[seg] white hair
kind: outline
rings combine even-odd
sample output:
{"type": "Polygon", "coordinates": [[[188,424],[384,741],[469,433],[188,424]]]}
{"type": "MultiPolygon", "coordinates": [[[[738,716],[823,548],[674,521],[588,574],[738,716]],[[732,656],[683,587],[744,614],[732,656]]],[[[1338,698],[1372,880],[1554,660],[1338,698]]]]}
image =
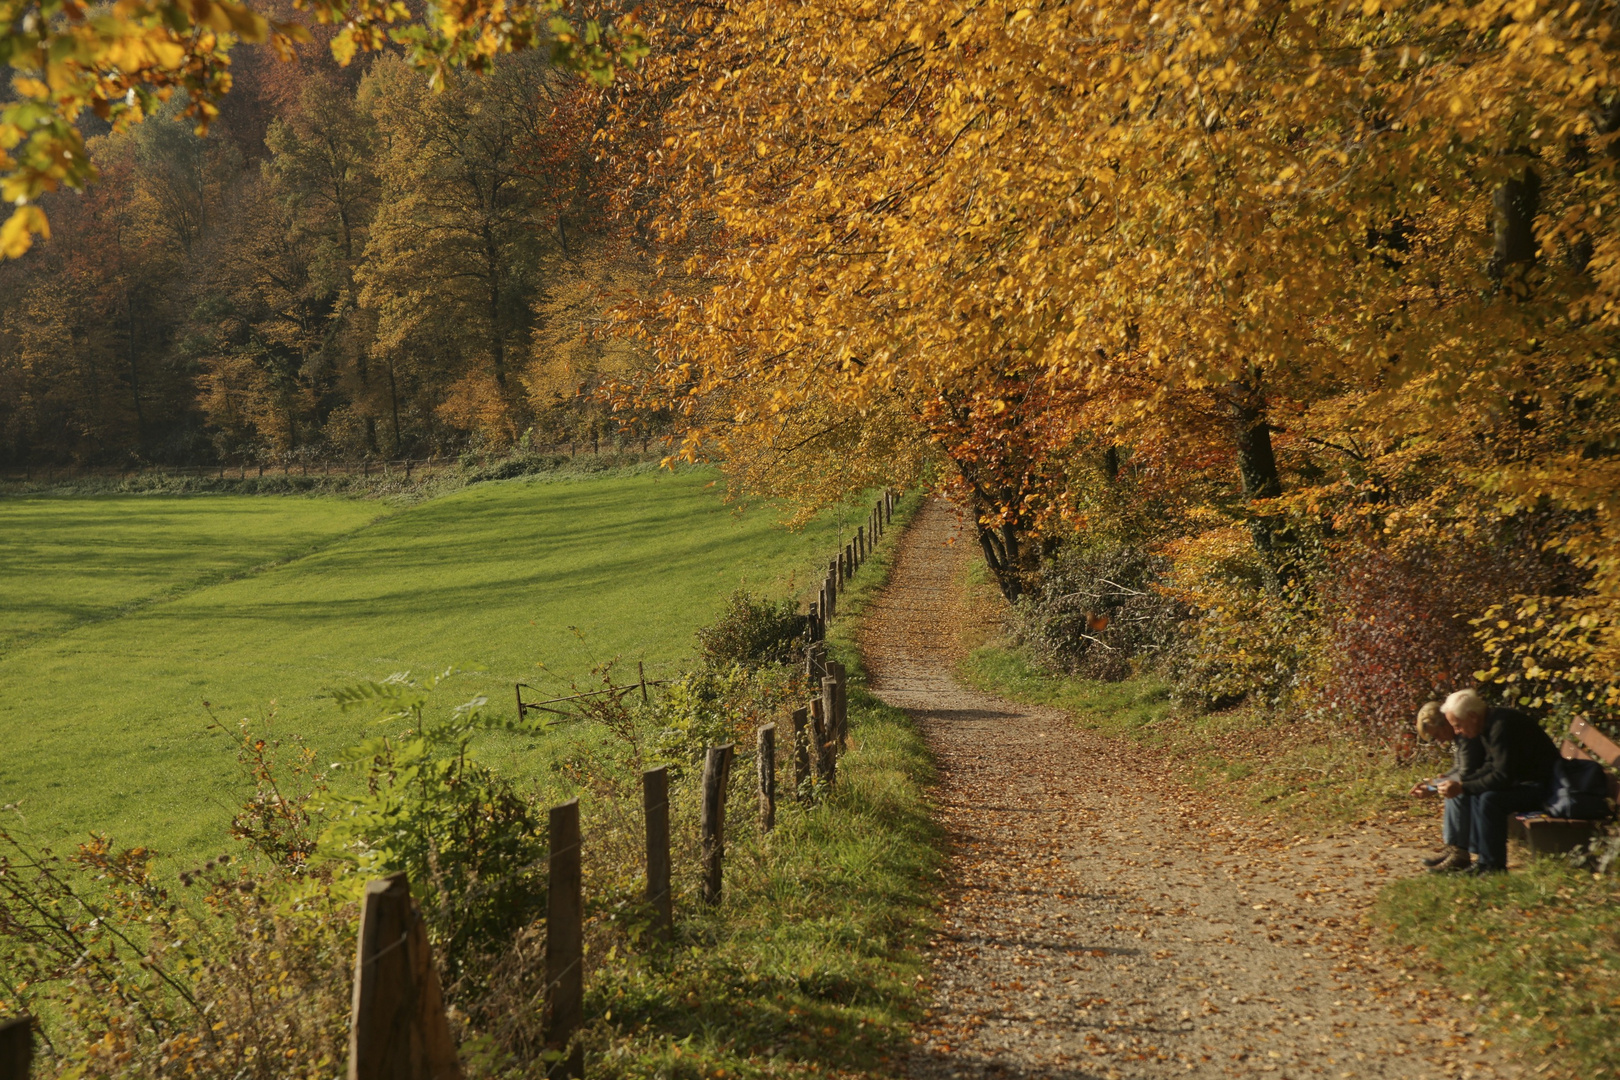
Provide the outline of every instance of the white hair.
{"type": "Polygon", "coordinates": [[[1449,695],[1442,706],[1442,710],[1446,716],[1467,720],[1483,716],[1488,708],[1476,690],[1470,688],[1457,691],[1449,695]]]}

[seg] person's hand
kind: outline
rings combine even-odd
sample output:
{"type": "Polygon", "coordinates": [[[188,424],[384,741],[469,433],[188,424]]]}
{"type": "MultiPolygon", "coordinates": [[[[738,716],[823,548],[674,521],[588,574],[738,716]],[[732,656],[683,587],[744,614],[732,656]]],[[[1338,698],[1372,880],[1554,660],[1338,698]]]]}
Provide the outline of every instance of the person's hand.
{"type": "Polygon", "coordinates": [[[1435,796],[1436,792],[1435,781],[1431,780],[1424,780],[1414,785],[1409,792],[1409,796],[1423,798],[1435,796]]]}
{"type": "Polygon", "coordinates": [[[1437,791],[1439,795],[1445,798],[1452,798],[1462,793],[1462,785],[1458,780],[1452,779],[1448,779],[1441,782],[1437,787],[1437,791]]]}

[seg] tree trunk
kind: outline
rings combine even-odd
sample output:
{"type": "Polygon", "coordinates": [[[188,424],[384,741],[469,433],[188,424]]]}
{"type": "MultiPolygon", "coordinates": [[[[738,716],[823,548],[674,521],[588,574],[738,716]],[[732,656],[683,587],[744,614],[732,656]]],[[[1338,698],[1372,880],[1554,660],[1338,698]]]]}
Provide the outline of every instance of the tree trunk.
{"type": "Polygon", "coordinates": [[[137,452],[144,457],[145,445],[145,428],[137,361],[136,324],[133,315],[133,303],[126,283],[124,291],[126,310],[128,341],[128,362],[131,388],[137,427],[137,452]]]}
{"type": "Polygon", "coordinates": [[[394,363],[390,357],[387,365],[390,393],[392,415],[393,437],[393,455],[398,458],[401,453],[401,438],[397,384],[394,363]]]}
{"type": "Polygon", "coordinates": [[[1015,525],[1009,522],[996,529],[978,523],[977,527],[980,543],[989,567],[995,575],[1005,598],[1010,602],[1017,602],[1022,592],[1019,565],[1020,548],[1015,525]]]}
{"type": "Polygon", "coordinates": [[[500,276],[499,253],[492,234],[486,225],[484,232],[486,265],[488,288],[488,315],[490,326],[494,375],[498,387],[504,391],[506,387],[506,374],[504,350],[504,335],[500,317],[500,276]]]}
{"type": "MultiPolygon", "coordinates": [[[[1259,371],[1254,371],[1246,378],[1232,382],[1225,391],[1242,492],[1247,502],[1279,497],[1282,491],[1267,415],[1267,405],[1259,371]]],[[[1279,532],[1268,518],[1253,516],[1250,521],[1251,535],[1256,548],[1274,570],[1279,532]]]]}
{"type": "Polygon", "coordinates": [[[1509,179],[1498,187],[1493,196],[1493,254],[1488,268],[1491,278],[1500,286],[1509,275],[1509,267],[1515,268],[1515,276],[1520,276],[1536,263],[1538,247],[1533,225],[1539,208],[1541,180],[1535,169],[1527,166],[1518,176],[1509,179]]]}

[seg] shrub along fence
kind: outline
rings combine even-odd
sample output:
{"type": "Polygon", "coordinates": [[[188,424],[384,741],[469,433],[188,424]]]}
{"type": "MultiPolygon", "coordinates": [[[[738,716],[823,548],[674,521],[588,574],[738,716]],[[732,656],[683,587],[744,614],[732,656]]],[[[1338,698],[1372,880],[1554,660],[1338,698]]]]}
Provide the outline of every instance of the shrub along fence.
{"type": "MultiPolygon", "coordinates": [[[[355,959],[347,1077],[351,1080],[456,1080],[462,1077],[425,921],[404,872],[368,882],[362,904],[355,959]]],[[[822,799],[836,785],[839,759],[848,746],[847,675],[843,665],[826,657],[826,633],[846,584],[873,553],[891,521],[898,497],[886,489],[854,536],[832,561],[805,618],[804,705],[792,710],[792,734],[780,747],[774,723],[758,728],[754,783],[759,829],[775,828],[778,795],[777,760],[779,748],[792,763],[792,798],[808,805],[822,799]]],[[[585,1022],[585,916],[579,800],[575,798],[550,809],[545,972],[545,1058],[552,1077],[583,1076],[583,1046],[576,1037],[585,1022]]],[[[641,773],[645,842],[645,894],[653,933],[668,942],[674,935],[669,770],[662,766],[641,773]]],[[[706,749],[701,780],[699,896],[703,905],[720,905],[723,897],[727,795],[737,747],[730,743],[706,749]]],[[[24,1016],[0,1026],[0,1080],[28,1080],[33,1052],[32,1022],[24,1016]]],[[[638,683],[574,697],[639,691],[645,700],[650,683],[643,675],[638,683]]],[[[519,713],[553,704],[525,702],[517,686],[519,713]]]]}

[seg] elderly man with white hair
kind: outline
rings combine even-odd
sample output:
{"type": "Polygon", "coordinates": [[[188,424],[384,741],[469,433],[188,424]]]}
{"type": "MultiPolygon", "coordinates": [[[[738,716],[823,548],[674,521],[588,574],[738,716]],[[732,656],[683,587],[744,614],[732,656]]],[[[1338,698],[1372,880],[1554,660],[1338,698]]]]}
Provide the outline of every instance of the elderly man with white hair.
{"type": "Polygon", "coordinates": [[[1446,778],[1437,785],[1437,793],[1449,800],[1466,795],[1471,806],[1470,848],[1476,857],[1472,865],[1446,867],[1478,875],[1506,870],[1507,819],[1511,813],[1540,809],[1550,794],[1559,753],[1552,740],[1534,719],[1519,711],[1503,707],[1488,707],[1476,691],[1469,689],[1451,693],[1442,706],[1443,715],[1460,737],[1481,739],[1485,758],[1483,765],[1460,778],[1446,778]]]}

